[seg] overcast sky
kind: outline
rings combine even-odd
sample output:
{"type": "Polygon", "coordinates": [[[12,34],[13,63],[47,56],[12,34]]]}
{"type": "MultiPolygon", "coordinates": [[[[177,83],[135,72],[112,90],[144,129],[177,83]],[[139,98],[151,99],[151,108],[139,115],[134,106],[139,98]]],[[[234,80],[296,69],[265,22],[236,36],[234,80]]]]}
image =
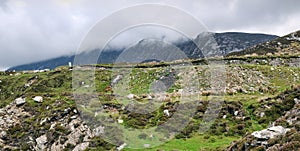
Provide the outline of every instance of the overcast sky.
{"type": "MultiPolygon", "coordinates": [[[[80,42],[92,27],[101,19],[120,9],[143,3],[160,3],[174,6],[187,12],[199,20],[212,32],[225,32],[232,31],[273,34],[281,36],[300,29],[300,0],[194,0],[98,0],[25,0],[0,0],[0,70],[12,66],[46,59],[64,55],[73,54],[79,46],[80,42]]],[[[138,40],[141,36],[150,35],[154,37],[164,37],[164,33],[170,40],[174,40],[174,35],[167,32],[161,32],[158,30],[149,28],[136,30],[133,34],[128,33],[116,40],[116,44],[124,45],[126,40],[131,39],[138,40]]],[[[122,20],[118,23],[122,24],[122,20]]]]}

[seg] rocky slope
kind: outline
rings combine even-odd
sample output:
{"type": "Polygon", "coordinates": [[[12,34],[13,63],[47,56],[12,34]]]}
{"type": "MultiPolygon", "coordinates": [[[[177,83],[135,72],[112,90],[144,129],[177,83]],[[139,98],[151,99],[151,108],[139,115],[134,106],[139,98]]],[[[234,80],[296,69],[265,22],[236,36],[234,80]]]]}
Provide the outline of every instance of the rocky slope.
{"type": "Polygon", "coordinates": [[[266,100],[262,100],[262,105],[260,105],[264,107],[258,110],[262,110],[257,113],[258,118],[262,118],[270,116],[270,114],[283,114],[283,115],[271,123],[268,128],[260,131],[256,131],[251,133],[247,135],[237,142],[233,142],[227,150],[260,150],[275,151],[284,150],[282,151],[288,150],[292,151],[293,150],[297,151],[300,147],[300,106],[299,102],[300,94],[300,86],[293,89],[282,94],[277,97],[268,99],[266,100]]]}
{"type": "Polygon", "coordinates": [[[297,32],[294,32],[285,36],[277,38],[273,40],[248,48],[245,50],[238,52],[233,52],[227,55],[230,56],[237,56],[250,55],[254,56],[259,55],[266,55],[270,56],[275,55],[275,56],[286,55],[284,56],[291,55],[299,55],[300,51],[300,31],[295,31],[297,32]]]}

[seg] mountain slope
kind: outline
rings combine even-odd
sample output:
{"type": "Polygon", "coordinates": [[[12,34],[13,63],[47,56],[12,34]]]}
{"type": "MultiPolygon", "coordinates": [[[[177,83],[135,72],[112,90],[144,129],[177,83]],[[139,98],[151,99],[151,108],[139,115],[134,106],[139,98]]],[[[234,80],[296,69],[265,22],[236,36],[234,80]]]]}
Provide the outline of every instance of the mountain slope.
{"type": "MultiPolygon", "coordinates": [[[[0,72],[0,150],[104,150],[116,150],[122,143],[111,144],[103,140],[103,136],[97,135],[98,129],[87,125],[88,119],[103,120],[102,115],[106,116],[117,124],[121,124],[128,128],[141,129],[155,127],[167,121],[169,117],[163,114],[167,109],[172,117],[177,110],[178,100],[181,95],[184,74],[197,75],[193,81],[199,81],[200,89],[186,91],[186,95],[196,95],[194,104],[197,108],[188,125],[171,140],[160,146],[153,148],[142,148],[141,150],[155,151],[160,150],[224,150],[232,141],[237,140],[249,133],[267,128],[268,124],[288,113],[287,111],[293,111],[293,106],[299,99],[300,89],[287,91],[293,84],[300,85],[300,78],[295,74],[300,72],[300,68],[284,66],[273,67],[268,65],[232,64],[227,67],[226,90],[224,102],[215,122],[211,125],[210,129],[203,134],[199,134],[199,128],[209,104],[208,98],[215,97],[210,89],[209,78],[210,69],[201,65],[195,65],[191,71],[181,70],[176,70],[174,84],[166,93],[154,92],[149,89],[157,79],[163,80],[170,75],[170,71],[160,67],[134,68],[129,76],[130,81],[128,88],[133,97],[129,102],[127,94],[120,98],[117,89],[113,92],[107,92],[107,87],[120,76],[118,85],[127,80],[122,78],[123,69],[112,70],[108,67],[98,68],[95,72],[95,84],[89,83],[89,78],[77,83],[73,76],[73,71],[66,67],[58,68],[52,71],[34,73],[30,72],[22,72],[10,73],[0,72]],[[130,102],[147,102],[158,98],[161,102],[158,108],[147,114],[139,114],[128,107],[132,107],[130,102]],[[91,87],[95,87],[97,92],[94,97],[100,99],[78,95],[74,98],[74,91],[73,82],[78,84],[80,90],[86,91],[91,87]],[[78,96],[83,99],[83,103],[74,99],[78,96]],[[198,93],[194,92],[200,90],[202,95],[198,98],[198,93]],[[97,113],[102,111],[107,114],[97,113]],[[123,122],[117,123],[120,119],[123,122]]],[[[129,139],[135,139],[137,143],[143,143],[147,144],[161,135],[151,135],[147,133],[139,135],[134,135],[129,139]]],[[[282,124],[289,124],[283,121],[292,121],[292,126],[300,119],[293,119],[299,116],[299,106],[294,106],[298,114],[283,117],[282,124]]],[[[107,126],[104,130],[105,135],[123,136],[118,132],[107,126]]],[[[293,139],[297,139],[300,133],[295,133],[293,139]]],[[[163,140],[172,135],[162,135],[163,140]]],[[[129,151],[134,149],[125,148],[129,151]]],[[[238,144],[244,145],[244,142],[238,144]]]]}
{"type": "MultiPolygon", "coordinates": [[[[259,34],[255,34],[232,32],[226,33],[203,33],[198,35],[194,40],[194,41],[202,46],[203,44],[205,49],[201,48],[201,50],[199,50],[194,42],[190,40],[183,41],[172,43],[177,47],[185,53],[187,57],[195,59],[200,58],[218,55],[225,55],[233,51],[239,51],[258,44],[264,42],[277,38],[278,37],[273,35],[259,34]]],[[[68,62],[73,62],[75,55],[71,56],[65,56],[38,62],[12,67],[8,69],[8,71],[17,70],[15,71],[28,70],[49,69],[53,69],[58,66],[68,65],[68,62]]],[[[117,50],[108,50],[102,53],[98,60],[98,63],[112,63],[116,60],[123,50],[122,48],[117,50]]],[[[144,42],[139,42],[134,47],[142,49],[153,49],[153,47],[156,47],[154,43],[146,45],[144,42]]],[[[93,54],[97,54],[99,50],[95,50],[90,52],[87,56],[95,56],[93,54]]]]}
{"type": "Polygon", "coordinates": [[[282,37],[279,37],[271,41],[260,44],[249,48],[239,52],[233,52],[227,55],[230,56],[235,56],[252,55],[256,55],[254,54],[261,55],[298,55],[300,52],[300,31],[297,31],[282,37]]]}

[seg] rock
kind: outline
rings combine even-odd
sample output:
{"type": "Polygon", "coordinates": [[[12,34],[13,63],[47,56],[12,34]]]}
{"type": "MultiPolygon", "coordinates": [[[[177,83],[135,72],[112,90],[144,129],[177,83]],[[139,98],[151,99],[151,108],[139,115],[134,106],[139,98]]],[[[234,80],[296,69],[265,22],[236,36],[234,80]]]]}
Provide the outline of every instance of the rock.
{"type": "Polygon", "coordinates": [[[43,125],[46,121],[47,123],[48,118],[46,118],[40,122],[40,125],[43,125]]]}
{"type": "Polygon", "coordinates": [[[105,127],[104,126],[100,126],[96,128],[93,130],[93,133],[96,135],[94,136],[99,136],[103,134],[104,132],[105,127]]]}
{"type": "Polygon", "coordinates": [[[76,146],[73,150],[74,151],[82,151],[86,150],[89,145],[89,142],[84,142],[86,143],[82,143],[76,146]]]}
{"type": "Polygon", "coordinates": [[[82,135],[82,133],[79,129],[78,131],[75,131],[71,133],[67,136],[68,140],[67,138],[67,142],[64,143],[66,144],[71,144],[75,145],[78,144],[79,140],[82,135]]]}
{"type": "Polygon", "coordinates": [[[124,143],[120,146],[116,148],[118,149],[117,150],[119,151],[123,149],[124,149],[124,147],[128,144],[124,143]]]}
{"type": "Polygon", "coordinates": [[[44,135],[40,136],[40,137],[36,139],[37,146],[37,150],[45,150],[47,146],[45,145],[47,142],[47,136],[45,135],[44,135]]]}
{"type": "Polygon", "coordinates": [[[118,123],[121,124],[124,122],[122,119],[118,119],[118,123]]]}
{"type": "Polygon", "coordinates": [[[294,98],[294,100],[295,104],[299,104],[300,101],[298,100],[300,99],[294,98]]]}
{"type": "Polygon", "coordinates": [[[170,116],[169,111],[167,109],[162,112],[167,116],[170,116]]]}
{"type": "Polygon", "coordinates": [[[77,117],[77,115],[72,116],[69,118],[73,119],[76,119],[77,117]]]}
{"type": "Polygon", "coordinates": [[[250,135],[252,135],[257,138],[260,139],[267,140],[271,138],[273,138],[278,135],[283,135],[288,131],[290,130],[288,129],[283,128],[285,127],[279,126],[272,126],[274,127],[270,127],[270,128],[259,131],[254,132],[250,135]]]}
{"type": "Polygon", "coordinates": [[[56,122],[52,124],[51,125],[49,129],[49,130],[54,129],[55,125],[56,127],[56,122]]]}
{"type": "Polygon", "coordinates": [[[116,78],[113,79],[111,83],[112,86],[116,84],[121,80],[122,80],[123,76],[121,75],[117,75],[116,78]]]}
{"type": "Polygon", "coordinates": [[[274,67],[271,67],[271,71],[274,71],[275,70],[274,67]]]}
{"type": "Polygon", "coordinates": [[[280,144],[276,144],[272,146],[267,149],[266,151],[280,151],[281,149],[280,144]]]}
{"type": "Polygon", "coordinates": [[[0,109],[0,115],[2,116],[6,114],[7,113],[3,110],[5,109],[0,109]]]}
{"type": "Polygon", "coordinates": [[[23,98],[22,97],[15,99],[15,102],[17,106],[22,105],[26,103],[26,98],[23,98]]]}
{"type": "Polygon", "coordinates": [[[227,116],[225,115],[223,115],[223,119],[226,119],[227,116]]]}
{"type": "Polygon", "coordinates": [[[133,99],[134,98],[134,94],[130,94],[126,96],[128,97],[126,98],[130,99],[133,99]]]}
{"type": "Polygon", "coordinates": [[[263,112],[261,112],[260,115],[261,118],[265,116],[265,113],[263,112]]]}
{"type": "Polygon", "coordinates": [[[235,111],[234,114],[236,117],[239,113],[239,111],[235,111]]]}
{"type": "Polygon", "coordinates": [[[43,102],[43,97],[41,96],[37,96],[33,98],[34,101],[39,103],[43,102]]]}
{"type": "Polygon", "coordinates": [[[143,145],[145,148],[149,148],[150,146],[150,144],[145,144],[143,145]]]}
{"type": "Polygon", "coordinates": [[[2,138],[6,136],[7,134],[7,132],[3,131],[0,133],[0,138],[2,138]]]}

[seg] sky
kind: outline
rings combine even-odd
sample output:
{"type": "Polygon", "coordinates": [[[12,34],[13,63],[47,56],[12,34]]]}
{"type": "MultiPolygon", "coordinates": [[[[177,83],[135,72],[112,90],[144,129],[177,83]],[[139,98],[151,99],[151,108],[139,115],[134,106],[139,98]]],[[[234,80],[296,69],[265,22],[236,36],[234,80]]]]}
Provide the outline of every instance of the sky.
{"type": "MultiPolygon", "coordinates": [[[[65,55],[74,54],[80,45],[81,42],[93,26],[104,18],[121,9],[132,6],[147,3],[170,5],[188,13],[203,23],[208,30],[214,32],[228,32],[230,31],[256,33],[264,33],[282,36],[300,29],[300,0],[253,0],[249,1],[243,0],[47,0],[43,1],[39,0],[0,0],[0,70],[13,66],[47,59],[65,55]]],[[[157,38],[165,38],[169,40],[176,40],[178,34],[166,30],[149,27],[139,28],[124,33],[113,42],[111,46],[120,47],[125,46],[146,36],[157,38]]],[[[116,22],[116,24],[121,24],[130,18],[123,18],[116,22]]]]}

